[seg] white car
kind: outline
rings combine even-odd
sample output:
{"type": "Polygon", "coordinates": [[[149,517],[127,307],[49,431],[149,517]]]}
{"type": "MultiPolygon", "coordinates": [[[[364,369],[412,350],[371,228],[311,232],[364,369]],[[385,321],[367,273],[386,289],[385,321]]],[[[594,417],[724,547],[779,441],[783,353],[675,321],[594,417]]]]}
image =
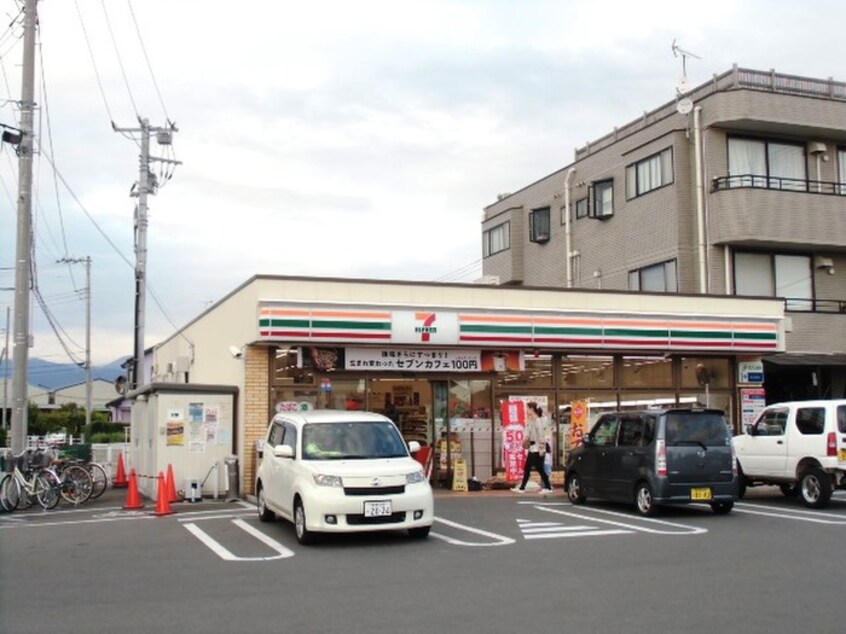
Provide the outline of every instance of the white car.
{"type": "Polygon", "coordinates": [[[262,521],[273,521],[277,515],[293,522],[298,540],[301,544],[311,543],[315,533],[349,532],[406,529],[411,537],[424,538],[428,536],[434,517],[433,492],[421,464],[409,456],[420,449],[420,444],[412,440],[407,446],[395,424],[380,414],[354,411],[312,410],[277,414],[268,427],[256,482],[258,514],[262,521]]]}

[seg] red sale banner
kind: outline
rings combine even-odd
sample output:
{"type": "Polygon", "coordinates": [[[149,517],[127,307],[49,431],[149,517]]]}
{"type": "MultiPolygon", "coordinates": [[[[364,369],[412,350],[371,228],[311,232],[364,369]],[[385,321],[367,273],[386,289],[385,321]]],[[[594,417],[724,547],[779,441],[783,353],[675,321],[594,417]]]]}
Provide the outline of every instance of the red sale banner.
{"type": "Polygon", "coordinates": [[[507,480],[518,480],[522,478],[526,451],[522,447],[526,418],[526,410],[524,401],[502,401],[501,406],[502,434],[502,458],[507,480]]]}

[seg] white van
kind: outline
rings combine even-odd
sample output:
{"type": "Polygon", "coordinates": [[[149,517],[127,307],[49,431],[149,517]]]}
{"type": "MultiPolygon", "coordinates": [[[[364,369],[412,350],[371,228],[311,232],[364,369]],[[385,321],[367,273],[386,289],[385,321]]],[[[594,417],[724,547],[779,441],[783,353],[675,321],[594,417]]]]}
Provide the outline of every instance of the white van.
{"type": "Polygon", "coordinates": [[[352,532],[405,529],[414,538],[424,538],[428,536],[434,517],[432,489],[421,464],[409,455],[421,449],[417,441],[406,444],[395,424],[385,416],[373,413],[353,411],[312,410],[303,412],[278,413],[268,427],[256,482],[258,513],[261,521],[272,521],[278,515],[294,523],[297,539],[302,545],[311,542],[315,533],[352,532]]]}
{"type": "Polygon", "coordinates": [[[767,485],[778,485],[786,496],[800,496],[804,504],[813,508],[822,508],[828,504],[833,489],[846,489],[846,399],[785,402],[769,405],[744,432],[733,439],[740,472],[740,496],[748,486],[767,485]]]}

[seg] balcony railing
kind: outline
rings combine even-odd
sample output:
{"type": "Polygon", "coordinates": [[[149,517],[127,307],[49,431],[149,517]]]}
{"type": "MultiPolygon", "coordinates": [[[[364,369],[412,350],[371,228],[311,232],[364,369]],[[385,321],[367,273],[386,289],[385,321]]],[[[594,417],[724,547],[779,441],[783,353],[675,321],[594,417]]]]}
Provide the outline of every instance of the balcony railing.
{"type": "Polygon", "coordinates": [[[813,299],[785,298],[785,312],[804,312],[827,313],[835,313],[846,314],[846,300],[834,299],[813,299]]]}
{"type": "Polygon", "coordinates": [[[712,180],[712,192],[729,189],[750,188],[780,190],[820,194],[846,196],[846,184],[837,182],[787,178],[749,174],[717,177],[712,180]]]}

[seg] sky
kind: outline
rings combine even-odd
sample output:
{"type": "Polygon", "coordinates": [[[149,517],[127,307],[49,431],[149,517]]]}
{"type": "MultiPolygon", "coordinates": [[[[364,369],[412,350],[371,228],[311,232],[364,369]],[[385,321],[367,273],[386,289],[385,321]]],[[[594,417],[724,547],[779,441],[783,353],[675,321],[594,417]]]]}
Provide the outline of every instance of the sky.
{"type": "MultiPolygon", "coordinates": [[[[687,58],[687,78],[692,87],[738,66],[846,82],[846,3],[841,1],[713,0],[708,3],[553,0],[228,1],[216,0],[47,0],[38,4],[34,188],[35,282],[54,323],[51,328],[39,301],[32,300],[30,356],[57,362],[81,361],[85,354],[85,265],[57,261],[91,257],[92,361],[99,365],[133,354],[134,302],[134,214],[140,150],[137,140],[112,128],[138,128],[140,117],[161,128],[176,123],[171,147],[152,144],[151,155],[181,161],[148,201],[146,347],[157,344],[255,274],[456,282],[471,282],[481,276],[481,212],[502,192],[514,191],[572,163],[576,149],[674,98],[683,60],[672,53],[672,42],[696,56],[687,58]]],[[[14,305],[18,172],[14,146],[2,144],[0,160],[0,350],[5,345],[6,311],[14,305]]],[[[20,0],[0,0],[0,123],[15,126],[19,120],[22,54],[20,0]]]]}

